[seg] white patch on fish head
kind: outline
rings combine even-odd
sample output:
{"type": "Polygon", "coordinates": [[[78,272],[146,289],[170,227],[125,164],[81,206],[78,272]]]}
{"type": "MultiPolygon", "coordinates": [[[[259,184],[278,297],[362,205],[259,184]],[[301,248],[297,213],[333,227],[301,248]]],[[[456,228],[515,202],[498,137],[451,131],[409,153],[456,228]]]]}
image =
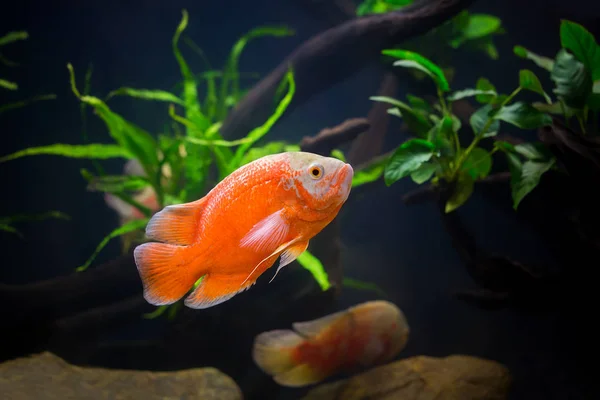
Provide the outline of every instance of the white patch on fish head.
{"type": "Polygon", "coordinates": [[[350,192],[353,175],[353,168],[348,164],[335,158],[329,157],[324,157],[316,154],[304,152],[291,152],[289,156],[291,175],[285,182],[284,187],[289,190],[294,189],[297,195],[307,207],[317,210],[323,210],[333,206],[339,206],[347,200],[350,192]]]}

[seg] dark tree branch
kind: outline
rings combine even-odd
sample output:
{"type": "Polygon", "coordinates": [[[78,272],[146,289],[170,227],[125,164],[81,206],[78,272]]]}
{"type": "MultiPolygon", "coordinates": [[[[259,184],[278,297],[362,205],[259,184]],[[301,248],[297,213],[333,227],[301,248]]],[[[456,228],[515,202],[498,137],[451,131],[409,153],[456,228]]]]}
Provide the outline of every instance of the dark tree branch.
{"type": "Polygon", "coordinates": [[[322,130],[315,136],[303,138],[300,144],[301,150],[327,156],[329,156],[332,150],[346,143],[351,142],[359,135],[366,131],[370,128],[370,124],[368,120],[364,118],[349,119],[338,125],[332,128],[326,128],[322,130]]]}
{"type": "Polygon", "coordinates": [[[292,52],[286,59],[267,76],[255,85],[245,97],[237,104],[223,124],[221,132],[224,137],[230,139],[242,136],[266,120],[272,111],[272,103],[279,85],[290,66],[293,68],[297,85],[295,96],[288,108],[288,112],[309,100],[315,95],[353,75],[371,62],[379,60],[383,49],[396,45],[405,40],[421,35],[438,26],[472,4],[474,0],[425,0],[417,2],[403,10],[353,19],[325,31],[309,39],[292,52]]]}

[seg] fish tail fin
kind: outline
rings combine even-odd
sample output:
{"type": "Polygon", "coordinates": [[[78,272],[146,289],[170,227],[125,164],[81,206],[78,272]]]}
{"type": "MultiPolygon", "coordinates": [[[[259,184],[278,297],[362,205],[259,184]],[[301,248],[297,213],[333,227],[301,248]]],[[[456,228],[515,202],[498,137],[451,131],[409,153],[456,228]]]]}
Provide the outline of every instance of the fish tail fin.
{"type": "Polygon", "coordinates": [[[255,337],[252,353],[253,360],[261,370],[270,375],[275,375],[286,372],[297,366],[297,364],[293,357],[293,353],[296,348],[304,342],[303,338],[292,330],[272,330],[260,334],[255,337]]]}
{"type": "Polygon", "coordinates": [[[259,334],[255,339],[253,347],[252,356],[254,361],[260,369],[273,377],[274,381],[283,386],[294,387],[300,387],[312,384],[321,381],[327,377],[326,373],[318,371],[317,369],[297,358],[296,353],[297,348],[307,340],[292,330],[274,330],[259,334]]]}
{"type": "Polygon", "coordinates": [[[134,257],[144,289],[144,297],[149,303],[157,306],[172,304],[182,298],[193,286],[196,281],[206,272],[199,269],[197,265],[192,265],[194,258],[190,257],[189,247],[154,242],[138,245],[134,251],[134,257]]]}

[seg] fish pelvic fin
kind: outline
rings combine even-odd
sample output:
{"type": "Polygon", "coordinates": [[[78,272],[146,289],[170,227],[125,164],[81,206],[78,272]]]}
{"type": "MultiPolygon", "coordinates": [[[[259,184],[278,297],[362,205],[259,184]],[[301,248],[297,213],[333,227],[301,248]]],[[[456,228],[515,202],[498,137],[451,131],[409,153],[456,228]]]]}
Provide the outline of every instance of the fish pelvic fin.
{"type": "Polygon", "coordinates": [[[206,196],[196,201],[187,203],[166,206],[160,211],[153,215],[146,227],[146,236],[157,241],[184,246],[192,244],[198,239],[201,215],[206,201],[206,196]]]}
{"type": "Polygon", "coordinates": [[[185,299],[184,303],[187,307],[195,309],[205,309],[222,303],[232,298],[236,295],[250,288],[257,280],[250,280],[244,281],[244,275],[232,275],[208,273],[202,280],[199,286],[185,299]]]}
{"type": "Polygon", "coordinates": [[[172,304],[182,298],[193,286],[204,273],[191,265],[192,259],[189,253],[189,248],[162,243],[145,243],[136,247],[134,251],[134,258],[143,286],[144,297],[147,302],[156,306],[172,304]]]}
{"type": "Polygon", "coordinates": [[[274,330],[259,334],[254,341],[252,352],[252,357],[256,365],[265,373],[272,376],[275,382],[283,386],[294,387],[300,387],[312,384],[323,380],[326,376],[305,363],[299,363],[294,356],[296,348],[305,342],[304,338],[292,330],[274,330]]]}

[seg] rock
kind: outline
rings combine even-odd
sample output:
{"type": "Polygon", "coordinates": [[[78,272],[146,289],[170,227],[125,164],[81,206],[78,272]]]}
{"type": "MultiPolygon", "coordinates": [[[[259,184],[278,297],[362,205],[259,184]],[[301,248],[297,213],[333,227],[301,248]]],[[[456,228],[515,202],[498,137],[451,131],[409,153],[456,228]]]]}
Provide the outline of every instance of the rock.
{"type": "Polygon", "coordinates": [[[390,400],[394,399],[415,400],[502,400],[507,398],[511,379],[508,369],[496,362],[463,355],[453,355],[445,358],[437,358],[425,356],[412,357],[375,368],[346,380],[321,385],[311,390],[303,400],[327,400],[331,399],[358,400],[362,399],[379,400],[390,400]]]}
{"type": "Polygon", "coordinates": [[[240,389],[232,379],[215,368],[201,368],[169,372],[158,372],[127,370],[116,370],[75,366],[48,352],[29,357],[16,359],[0,364],[0,391],[3,399],[19,400],[24,399],[85,399],[89,400],[104,399],[165,399],[239,400],[243,398],[240,389]]]}

